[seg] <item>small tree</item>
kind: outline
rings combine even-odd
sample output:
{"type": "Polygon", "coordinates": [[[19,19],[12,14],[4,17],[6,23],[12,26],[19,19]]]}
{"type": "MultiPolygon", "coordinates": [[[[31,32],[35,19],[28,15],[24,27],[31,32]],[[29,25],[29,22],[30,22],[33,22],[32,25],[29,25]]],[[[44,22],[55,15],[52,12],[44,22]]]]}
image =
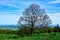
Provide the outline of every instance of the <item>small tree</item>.
{"type": "Polygon", "coordinates": [[[17,33],[18,35],[29,36],[30,32],[30,27],[20,27],[20,28],[17,33]]]}
{"type": "Polygon", "coordinates": [[[20,17],[18,23],[18,25],[23,26],[27,26],[31,27],[31,36],[33,33],[33,31],[36,25],[41,26],[45,26],[52,23],[51,22],[51,21],[49,17],[45,14],[45,10],[40,8],[41,7],[37,4],[31,4],[30,6],[26,8],[23,12],[23,16],[20,17]]]}
{"type": "Polygon", "coordinates": [[[59,27],[57,23],[57,26],[54,27],[54,30],[55,34],[54,32],[55,36],[57,36],[57,32],[59,32],[59,27]]]}

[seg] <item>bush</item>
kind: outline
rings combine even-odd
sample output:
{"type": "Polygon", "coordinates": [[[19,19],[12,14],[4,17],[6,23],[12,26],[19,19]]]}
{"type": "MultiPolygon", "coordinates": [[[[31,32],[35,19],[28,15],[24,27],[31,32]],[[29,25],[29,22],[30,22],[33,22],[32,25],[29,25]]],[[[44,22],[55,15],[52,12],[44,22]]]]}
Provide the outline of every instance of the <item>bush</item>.
{"type": "Polygon", "coordinates": [[[48,29],[48,33],[49,33],[53,32],[53,28],[49,28],[51,29],[48,29]]]}
{"type": "Polygon", "coordinates": [[[4,30],[0,29],[0,34],[15,34],[16,31],[10,30],[4,30]]]}
{"type": "Polygon", "coordinates": [[[57,31],[58,33],[58,29],[54,29],[55,34],[57,31]]]}
{"type": "Polygon", "coordinates": [[[54,31],[55,33],[59,31],[58,27],[54,27],[54,31]]]}
{"type": "Polygon", "coordinates": [[[30,28],[28,27],[22,27],[18,30],[17,34],[20,35],[24,35],[22,36],[26,35],[29,35],[30,33],[30,28]]]}
{"type": "Polygon", "coordinates": [[[40,33],[39,29],[35,29],[35,33],[39,34],[40,33]]]}
{"type": "Polygon", "coordinates": [[[40,33],[48,33],[48,31],[49,27],[45,26],[40,28],[40,33]]]}

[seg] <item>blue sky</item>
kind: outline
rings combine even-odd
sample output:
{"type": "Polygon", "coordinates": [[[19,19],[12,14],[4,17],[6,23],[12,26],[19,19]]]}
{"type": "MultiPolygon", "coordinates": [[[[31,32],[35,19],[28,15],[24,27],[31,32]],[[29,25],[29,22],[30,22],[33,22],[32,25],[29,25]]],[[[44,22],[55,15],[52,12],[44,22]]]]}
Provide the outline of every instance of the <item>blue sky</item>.
{"type": "Polygon", "coordinates": [[[31,4],[34,3],[39,4],[41,8],[44,8],[47,14],[51,19],[52,20],[52,24],[60,24],[60,0],[0,0],[0,25],[4,25],[8,24],[12,25],[10,24],[17,24],[17,22],[18,18],[22,15],[22,11],[31,4]]]}

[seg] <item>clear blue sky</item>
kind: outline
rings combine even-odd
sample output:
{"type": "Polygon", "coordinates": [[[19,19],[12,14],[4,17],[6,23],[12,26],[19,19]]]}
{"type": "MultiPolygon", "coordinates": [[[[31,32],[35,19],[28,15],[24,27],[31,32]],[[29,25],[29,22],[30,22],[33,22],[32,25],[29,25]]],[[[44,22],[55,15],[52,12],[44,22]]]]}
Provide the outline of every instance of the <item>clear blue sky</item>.
{"type": "Polygon", "coordinates": [[[0,25],[4,25],[8,24],[12,25],[10,24],[17,24],[17,19],[18,21],[19,16],[21,16],[23,10],[32,3],[34,3],[39,4],[41,8],[44,8],[47,14],[47,16],[48,14],[52,21],[52,24],[60,24],[60,0],[0,0],[0,25]]]}

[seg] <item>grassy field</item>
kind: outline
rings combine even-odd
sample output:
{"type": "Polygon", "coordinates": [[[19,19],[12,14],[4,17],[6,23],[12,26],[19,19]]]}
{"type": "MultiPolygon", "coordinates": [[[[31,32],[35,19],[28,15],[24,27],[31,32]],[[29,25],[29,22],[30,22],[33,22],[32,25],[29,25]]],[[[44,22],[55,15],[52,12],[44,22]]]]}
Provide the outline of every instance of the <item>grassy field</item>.
{"type": "MultiPolygon", "coordinates": [[[[39,34],[35,34],[31,36],[27,36],[23,37],[13,38],[15,36],[17,35],[11,34],[1,34],[0,36],[0,40],[45,40],[46,35],[43,34],[45,33],[41,33],[39,34]]],[[[60,40],[60,34],[59,32],[57,36],[54,35],[54,33],[48,33],[47,36],[48,39],[51,40],[60,40]]]]}

